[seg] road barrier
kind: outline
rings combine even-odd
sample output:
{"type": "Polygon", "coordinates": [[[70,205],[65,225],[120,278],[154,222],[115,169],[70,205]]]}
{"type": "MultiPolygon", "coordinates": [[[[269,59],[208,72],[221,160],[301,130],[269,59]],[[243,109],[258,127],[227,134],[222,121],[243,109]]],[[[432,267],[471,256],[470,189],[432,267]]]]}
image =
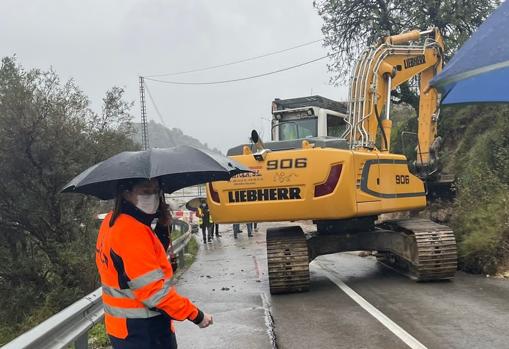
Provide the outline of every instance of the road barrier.
{"type": "MultiPolygon", "coordinates": [[[[1,348],[4,349],[54,349],[67,348],[69,345],[74,344],[75,349],[88,349],[88,332],[94,325],[102,321],[104,314],[103,306],[101,297],[103,289],[99,288],[94,291],[25,333],[16,338],[1,348]]],[[[183,235],[173,241],[174,253],[178,258],[180,266],[184,264],[184,255],[186,247],[191,238],[191,226],[187,223],[177,219],[174,223],[174,227],[183,232],[183,235]]]]}
{"type": "Polygon", "coordinates": [[[185,249],[190,240],[192,236],[191,226],[189,223],[179,220],[175,220],[173,224],[177,227],[178,226],[183,234],[172,242],[173,244],[174,254],[177,256],[179,265],[183,266],[185,262],[185,249]]]}

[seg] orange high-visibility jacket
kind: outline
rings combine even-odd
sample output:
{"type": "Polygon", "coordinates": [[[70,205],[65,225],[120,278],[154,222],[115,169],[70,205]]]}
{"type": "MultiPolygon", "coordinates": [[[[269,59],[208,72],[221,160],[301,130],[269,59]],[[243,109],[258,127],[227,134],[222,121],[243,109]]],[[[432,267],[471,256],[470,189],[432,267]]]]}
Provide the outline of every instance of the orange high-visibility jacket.
{"type": "Polygon", "coordinates": [[[96,248],[96,262],[100,276],[103,290],[102,296],[105,312],[105,323],[107,333],[118,338],[126,338],[129,334],[127,325],[130,319],[149,319],[156,316],[160,316],[164,312],[174,320],[183,320],[187,319],[197,323],[201,322],[204,314],[188,299],[179,295],[170,284],[173,272],[163,246],[150,227],[144,224],[128,214],[120,214],[111,228],[109,224],[112,211],[104,219],[100,228],[96,248]]]}

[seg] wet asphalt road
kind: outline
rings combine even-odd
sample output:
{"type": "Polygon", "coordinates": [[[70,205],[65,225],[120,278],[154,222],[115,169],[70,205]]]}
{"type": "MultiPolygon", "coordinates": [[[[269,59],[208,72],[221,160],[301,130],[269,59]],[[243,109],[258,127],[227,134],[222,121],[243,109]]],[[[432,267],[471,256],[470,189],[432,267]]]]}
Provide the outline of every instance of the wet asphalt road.
{"type": "Polygon", "coordinates": [[[410,348],[402,335],[396,335],[391,324],[385,325],[362,307],[341,289],[334,281],[345,284],[399,327],[424,348],[509,348],[509,280],[492,279],[459,272],[453,282],[416,283],[378,264],[373,257],[359,257],[351,252],[320,257],[311,263],[311,289],[308,293],[270,296],[267,276],[264,227],[275,225],[267,223],[260,226],[260,231],[250,240],[245,232],[234,241],[230,226],[220,226],[224,236],[210,244],[202,245],[197,260],[178,282],[177,291],[189,297],[203,310],[214,314],[215,325],[203,330],[188,321],[176,325],[179,348],[410,348]]]}

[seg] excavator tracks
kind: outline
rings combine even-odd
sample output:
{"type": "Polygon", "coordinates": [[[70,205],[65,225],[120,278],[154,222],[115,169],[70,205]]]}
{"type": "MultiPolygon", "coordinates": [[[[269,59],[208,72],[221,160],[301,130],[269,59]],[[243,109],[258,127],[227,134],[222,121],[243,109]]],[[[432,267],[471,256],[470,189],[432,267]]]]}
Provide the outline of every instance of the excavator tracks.
{"type": "Polygon", "coordinates": [[[272,228],[267,230],[267,255],[270,290],[271,294],[275,294],[308,291],[310,282],[308,248],[305,236],[301,228],[297,226],[291,226],[292,227],[272,228]]]}
{"type": "Polygon", "coordinates": [[[389,252],[383,252],[378,254],[378,260],[384,264],[418,281],[426,281],[450,279],[454,277],[457,267],[457,250],[455,238],[453,231],[448,227],[426,219],[410,219],[404,220],[388,221],[381,224],[381,227],[408,234],[412,242],[409,247],[412,256],[411,260],[406,259],[389,252]]]}

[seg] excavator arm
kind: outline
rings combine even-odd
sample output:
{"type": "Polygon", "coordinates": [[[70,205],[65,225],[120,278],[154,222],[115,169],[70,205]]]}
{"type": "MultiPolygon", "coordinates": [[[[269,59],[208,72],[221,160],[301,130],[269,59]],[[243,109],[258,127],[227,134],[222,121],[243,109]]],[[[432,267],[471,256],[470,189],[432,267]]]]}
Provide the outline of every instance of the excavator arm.
{"type": "Polygon", "coordinates": [[[420,99],[418,117],[418,134],[417,165],[421,167],[428,167],[432,162],[430,151],[437,135],[438,101],[437,91],[429,86],[429,81],[442,69],[444,44],[438,29],[434,28],[423,32],[413,31],[383,38],[378,46],[366,49],[361,55],[355,66],[351,80],[350,89],[350,102],[347,137],[353,149],[375,149],[378,143],[382,152],[389,152],[392,124],[390,117],[391,91],[414,77],[418,77],[420,99]]]}

